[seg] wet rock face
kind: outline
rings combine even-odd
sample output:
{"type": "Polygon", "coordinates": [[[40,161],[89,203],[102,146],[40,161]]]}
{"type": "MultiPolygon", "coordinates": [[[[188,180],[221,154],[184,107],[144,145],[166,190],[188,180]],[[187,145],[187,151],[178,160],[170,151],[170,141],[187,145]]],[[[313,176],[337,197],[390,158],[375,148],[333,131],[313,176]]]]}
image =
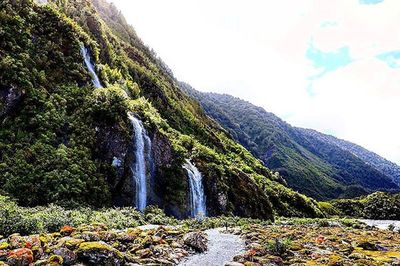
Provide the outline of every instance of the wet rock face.
{"type": "Polygon", "coordinates": [[[200,166],[200,170],[204,175],[204,183],[207,205],[207,211],[210,216],[217,216],[232,213],[238,216],[273,220],[273,212],[271,204],[265,192],[255,184],[248,175],[242,172],[232,176],[225,176],[215,172],[211,172],[204,166],[200,166]]]}
{"type": "Polygon", "coordinates": [[[24,95],[25,95],[25,91],[12,86],[9,87],[5,88],[0,88],[0,118],[2,118],[8,115],[14,111],[22,100],[24,95]]]}
{"type": "Polygon", "coordinates": [[[158,132],[155,132],[153,139],[153,150],[155,166],[158,167],[171,167],[172,162],[174,158],[173,157],[172,147],[168,137],[158,132]]]}
{"type": "Polygon", "coordinates": [[[188,178],[186,172],[182,167],[182,162],[180,162],[178,157],[174,153],[171,143],[167,136],[157,131],[155,131],[152,138],[152,143],[155,172],[152,183],[154,190],[150,192],[150,201],[154,201],[157,205],[162,206],[166,213],[180,219],[188,217],[190,215],[189,204],[189,195],[187,190],[188,186],[188,178]],[[179,197],[184,194],[186,194],[182,197],[179,197]]]}
{"type": "Polygon", "coordinates": [[[119,125],[116,124],[112,125],[100,125],[96,127],[96,153],[100,159],[108,164],[109,178],[108,181],[113,198],[114,204],[118,206],[129,206],[132,204],[134,196],[132,192],[131,173],[130,165],[131,165],[133,159],[132,151],[133,147],[130,147],[131,141],[126,135],[123,130],[119,125]]]}
{"type": "Polygon", "coordinates": [[[233,204],[234,208],[234,215],[245,217],[257,218],[273,220],[273,210],[270,202],[267,196],[264,191],[253,182],[249,176],[244,173],[240,172],[239,174],[231,177],[230,183],[231,185],[229,189],[228,197],[229,201],[233,204]]]}

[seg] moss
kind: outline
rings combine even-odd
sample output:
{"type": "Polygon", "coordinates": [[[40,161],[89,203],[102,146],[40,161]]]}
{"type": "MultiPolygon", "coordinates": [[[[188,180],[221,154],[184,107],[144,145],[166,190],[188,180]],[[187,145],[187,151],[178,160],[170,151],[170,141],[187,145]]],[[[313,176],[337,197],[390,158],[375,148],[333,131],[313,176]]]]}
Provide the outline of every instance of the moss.
{"type": "Polygon", "coordinates": [[[79,245],[79,249],[77,251],[78,255],[80,253],[84,253],[88,252],[90,253],[98,251],[99,252],[108,252],[112,253],[116,256],[121,259],[123,258],[123,254],[119,251],[115,249],[111,246],[103,242],[84,242],[79,245]]]}
{"type": "Polygon", "coordinates": [[[6,242],[1,242],[0,245],[0,250],[4,250],[9,248],[10,245],[6,242]]]}
{"type": "Polygon", "coordinates": [[[61,256],[57,255],[51,255],[48,260],[49,264],[52,265],[62,265],[64,260],[63,259],[61,256]]]}
{"type": "Polygon", "coordinates": [[[83,241],[84,243],[84,240],[75,238],[72,238],[65,241],[65,246],[70,249],[74,249],[79,246],[83,241]]]}

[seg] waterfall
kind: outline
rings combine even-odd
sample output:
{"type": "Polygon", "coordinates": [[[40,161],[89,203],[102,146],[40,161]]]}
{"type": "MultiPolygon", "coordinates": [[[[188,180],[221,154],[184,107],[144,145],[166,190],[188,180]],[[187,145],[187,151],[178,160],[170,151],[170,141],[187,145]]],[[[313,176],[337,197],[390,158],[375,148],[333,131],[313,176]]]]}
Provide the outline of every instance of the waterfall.
{"type": "Polygon", "coordinates": [[[136,194],[135,205],[140,211],[144,210],[147,204],[147,172],[152,172],[151,168],[152,163],[151,148],[151,141],[147,134],[145,129],[141,121],[135,117],[132,113],[128,113],[129,121],[130,119],[134,132],[134,138],[133,140],[135,144],[135,164],[131,166],[132,174],[132,180],[136,185],[136,194]],[[150,171],[147,171],[147,165],[149,166],[150,171]]]}
{"type": "Polygon", "coordinates": [[[82,45],[81,48],[81,53],[84,59],[85,64],[89,72],[92,79],[92,82],[96,89],[97,88],[102,88],[102,86],[96,73],[95,70],[94,66],[91,61],[90,53],[89,53],[87,48],[82,45]]]}
{"type": "Polygon", "coordinates": [[[206,216],[206,204],[203,185],[202,182],[202,176],[201,174],[194,164],[192,164],[187,158],[186,162],[183,166],[184,169],[186,169],[189,177],[189,181],[191,212],[191,216],[195,218],[201,218],[206,216]]]}

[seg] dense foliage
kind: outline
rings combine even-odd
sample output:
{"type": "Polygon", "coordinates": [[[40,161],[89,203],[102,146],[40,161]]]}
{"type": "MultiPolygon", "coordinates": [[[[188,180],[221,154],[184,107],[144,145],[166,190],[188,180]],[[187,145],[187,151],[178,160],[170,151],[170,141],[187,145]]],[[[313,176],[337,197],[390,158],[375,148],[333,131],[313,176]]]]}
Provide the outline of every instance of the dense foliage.
{"type": "Polygon", "coordinates": [[[342,216],[355,217],[369,219],[377,219],[400,220],[400,194],[392,194],[381,192],[377,192],[367,196],[363,196],[358,198],[352,199],[343,199],[335,200],[331,201],[329,209],[331,213],[342,216]]]}
{"type": "Polygon", "coordinates": [[[52,204],[47,206],[33,207],[20,207],[13,201],[6,197],[0,195],[0,235],[9,235],[13,233],[19,233],[23,235],[47,232],[58,232],[64,225],[77,226],[85,224],[103,224],[112,229],[123,229],[148,224],[175,225],[179,222],[173,218],[166,216],[163,211],[153,206],[148,206],[143,213],[142,213],[131,207],[117,208],[105,208],[93,210],[92,208],[82,207],[70,209],[52,204]]]}
{"type": "Polygon", "coordinates": [[[187,84],[182,83],[181,87],[198,100],[209,116],[221,124],[234,138],[248,149],[257,157],[261,159],[267,167],[280,173],[292,188],[317,199],[329,199],[341,197],[353,197],[379,190],[398,190],[399,188],[393,181],[391,176],[386,175],[347,150],[331,142],[325,140],[325,135],[314,131],[292,127],[273,114],[240,99],[227,95],[212,93],[204,93],[196,91],[187,84]]]}

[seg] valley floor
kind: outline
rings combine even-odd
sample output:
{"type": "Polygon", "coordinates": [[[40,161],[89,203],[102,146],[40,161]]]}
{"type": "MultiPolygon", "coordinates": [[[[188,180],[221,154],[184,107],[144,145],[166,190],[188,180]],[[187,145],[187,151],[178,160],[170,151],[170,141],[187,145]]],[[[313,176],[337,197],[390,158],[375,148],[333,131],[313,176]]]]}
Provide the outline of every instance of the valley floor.
{"type": "Polygon", "coordinates": [[[0,265],[159,265],[228,265],[232,266],[291,265],[400,265],[400,232],[380,229],[368,226],[355,220],[307,219],[279,219],[273,224],[252,220],[231,219],[229,223],[223,218],[209,218],[203,221],[188,220],[177,226],[158,226],[148,225],[123,230],[111,229],[103,224],[80,225],[76,227],[63,226],[59,232],[35,234],[28,236],[13,234],[7,237],[0,237],[0,265]],[[227,229],[206,229],[227,224],[227,229]]]}

